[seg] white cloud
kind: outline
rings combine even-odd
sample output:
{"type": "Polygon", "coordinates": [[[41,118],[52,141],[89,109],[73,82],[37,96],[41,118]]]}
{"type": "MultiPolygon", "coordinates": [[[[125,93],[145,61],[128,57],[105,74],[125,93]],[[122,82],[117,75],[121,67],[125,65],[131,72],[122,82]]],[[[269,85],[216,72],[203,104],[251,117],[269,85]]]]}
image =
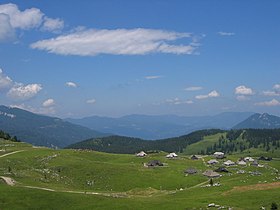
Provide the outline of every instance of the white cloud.
{"type": "Polygon", "coordinates": [[[40,84],[30,84],[26,85],[19,83],[17,83],[8,91],[7,96],[15,100],[26,100],[31,98],[35,96],[42,88],[40,84]]]}
{"type": "Polygon", "coordinates": [[[167,99],[166,102],[167,103],[175,105],[187,104],[191,104],[195,103],[191,100],[187,100],[185,101],[180,99],[176,97],[177,98],[171,99],[167,99]]]}
{"type": "Polygon", "coordinates": [[[190,91],[196,91],[204,89],[203,88],[199,86],[191,86],[193,87],[188,87],[183,90],[190,91]]]}
{"type": "Polygon", "coordinates": [[[212,91],[206,95],[198,95],[194,98],[201,100],[202,99],[213,98],[218,97],[221,95],[215,90],[212,91]]]}
{"type": "Polygon", "coordinates": [[[270,100],[272,101],[266,101],[257,103],[254,105],[263,106],[280,106],[280,102],[278,100],[274,99],[270,100]]]}
{"type": "Polygon", "coordinates": [[[42,30],[49,31],[54,31],[52,32],[61,31],[59,30],[63,29],[64,25],[64,21],[58,18],[55,19],[46,17],[44,19],[43,27],[42,25],[42,30]]]}
{"type": "Polygon", "coordinates": [[[158,75],[154,75],[156,76],[146,76],[145,79],[149,80],[162,78],[162,76],[158,75]]]}
{"type": "Polygon", "coordinates": [[[13,82],[8,76],[4,75],[4,74],[1,68],[0,69],[0,90],[3,89],[1,90],[9,88],[13,85],[13,82]]]}
{"type": "Polygon", "coordinates": [[[31,44],[31,48],[48,51],[48,52],[57,54],[66,55],[93,56],[100,54],[127,55],[143,55],[153,53],[191,54],[194,54],[197,47],[192,43],[185,45],[179,45],[169,44],[169,42],[173,42],[179,39],[186,38],[193,39],[192,35],[189,33],[181,33],[169,31],[150,29],[138,28],[136,29],[124,29],[106,30],[92,29],[76,31],[67,35],[62,35],[55,38],[43,40],[31,44]]]}
{"type": "Polygon", "coordinates": [[[10,23],[10,19],[8,15],[0,13],[0,43],[3,42],[10,41],[15,39],[15,32],[13,28],[10,23]]]}
{"type": "Polygon", "coordinates": [[[225,32],[221,31],[217,33],[222,36],[232,36],[236,34],[232,32],[225,32]]]}
{"type": "Polygon", "coordinates": [[[10,18],[10,23],[13,28],[28,29],[37,27],[42,23],[42,19],[44,15],[40,10],[36,8],[32,8],[24,10],[25,11],[20,11],[17,5],[9,3],[10,4],[4,4],[0,5],[0,13],[2,13],[8,15],[10,18]]]}
{"type": "Polygon", "coordinates": [[[235,90],[235,94],[240,95],[253,95],[254,93],[252,89],[247,87],[243,85],[236,87],[235,90]]]}
{"type": "Polygon", "coordinates": [[[86,101],[86,103],[91,104],[95,104],[96,103],[96,99],[90,99],[86,101]]]}
{"type": "Polygon", "coordinates": [[[46,99],[48,100],[44,101],[42,105],[44,106],[42,107],[50,107],[55,105],[55,103],[54,99],[46,99]]]}
{"type": "Polygon", "coordinates": [[[280,92],[280,84],[275,84],[273,87],[274,90],[279,90],[280,92]]]}
{"type": "Polygon", "coordinates": [[[77,86],[77,84],[73,82],[66,82],[65,85],[69,87],[73,87],[76,88],[77,86]]]}
{"type": "Polygon", "coordinates": [[[41,27],[41,25],[43,30],[48,31],[56,32],[60,30],[65,26],[63,20],[57,19],[53,19],[48,17],[42,12],[37,8],[31,8],[21,11],[16,4],[9,3],[7,4],[0,4],[0,42],[9,41],[14,40],[16,36],[15,30],[17,29],[24,30],[28,30],[41,27]]]}

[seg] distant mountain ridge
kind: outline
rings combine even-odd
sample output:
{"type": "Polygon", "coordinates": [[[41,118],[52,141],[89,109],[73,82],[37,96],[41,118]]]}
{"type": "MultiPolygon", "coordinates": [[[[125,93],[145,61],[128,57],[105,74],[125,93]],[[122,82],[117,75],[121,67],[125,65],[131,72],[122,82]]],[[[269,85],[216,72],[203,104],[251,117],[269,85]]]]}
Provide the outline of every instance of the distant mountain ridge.
{"type": "Polygon", "coordinates": [[[54,146],[63,147],[85,139],[102,136],[106,135],[82,126],[73,124],[65,121],[59,118],[54,117],[50,117],[32,113],[28,111],[17,108],[13,108],[4,106],[0,106],[0,129],[8,133],[13,136],[17,136],[20,140],[36,145],[47,146],[49,147],[54,146]]]}
{"type": "Polygon", "coordinates": [[[249,112],[227,112],[212,116],[198,116],[190,117],[186,116],[166,115],[151,116],[149,115],[129,115],[117,118],[103,117],[96,116],[88,117],[80,119],[65,119],[66,121],[83,126],[105,133],[110,133],[122,136],[129,136],[137,138],[155,140],[155,139],[172,138],[170,137],[185,135],[192,132],[197,130],[217,128],[220,129],[231,129],[235,125],[252,115],[255,113],[249,112]]]}
{"type": "Polygon", "coordinates": [[[244,129],[248,128],[261,129],[271,129],[280,128],[280,117],[272,115],[265,113],[262,114],[256,113],[245,120],[239,123],[232,128],[235,129],[244,129]]]}

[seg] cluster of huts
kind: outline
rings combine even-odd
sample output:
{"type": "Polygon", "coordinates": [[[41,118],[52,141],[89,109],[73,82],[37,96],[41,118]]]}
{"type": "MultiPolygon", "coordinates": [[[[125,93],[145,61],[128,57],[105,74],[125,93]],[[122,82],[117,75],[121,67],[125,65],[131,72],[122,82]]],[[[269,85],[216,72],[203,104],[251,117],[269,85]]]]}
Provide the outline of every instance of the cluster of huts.
{"type": "MultiPolygon", "coordinates": [[[[246,167],[244,166],[251,165],[251,166],[264,167],[258,163],[258,160],[263,160],[268,161],[272,160],[272,158],[266,157],[261,157],[257,160],[252,158],[253,157],[243,157],[245,158],[241,158],[236,162],[235,162],[231,160],[227,160],[223,162],[223,166],[216,168],[218,169],[212,170],[206,170],[203,174],[202,172],[203,175],[208,177],[209,178],[214,178],[219,177],[222,175],[219,173],[227,173],[229,172],[227,168],[226,167],[237,165],[246,167]]],[[[212,156],[216,159],[211,159],[206,163],[209,165],[213,165],[218,164],[221,160],[226,158],[225,154],[222,152],[215,152],[212,156]]],[[[164,166],[165,165],[158,160],[153,160],[145,164],[145,166],[150,167],[160,166],[164,166]]],[[[188,168],[183,172],[187,175],[195,174],[198,173],[197,169],[193,168],[188,168]]],[[[173,152],[166,155],[166,158],[173,159],[178,157],[178,155],[177,154],[173,152]]],[[[148,155],[143,151],[140,152],[135,155],[138,157],[144,157],[148,155]]],[[[201,157],[195,156],[197,155],[193,155],[189,158],[193,160],[197,160],[201,157]]]]}

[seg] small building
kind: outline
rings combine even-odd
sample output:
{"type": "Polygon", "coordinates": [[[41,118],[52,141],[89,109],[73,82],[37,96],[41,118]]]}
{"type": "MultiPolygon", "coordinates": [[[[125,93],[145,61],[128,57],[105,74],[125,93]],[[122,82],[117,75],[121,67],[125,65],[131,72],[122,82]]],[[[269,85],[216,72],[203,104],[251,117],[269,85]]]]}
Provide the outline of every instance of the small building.
{"type": "Polygon", "coordinates": [[[220,162],[214,159],[212,159],[207,162],[208,164],[213,165],[218,163],[220,162]]]}
{"type": "Polygon", "coordinates": [[[208,177],[209,178],[216,178],[221,176],[219,173],[215,172],[212,170],[206,170],[203,174],[203,175],[208,177]]]}
{"type": "Polygon", "coordinates": [[[223,172],[228,173],[229,171],[224,167],[220,167],[217,169],[213,171],[218,172],[223,172]]]}
{"type": "Polygon", "coordinates": [[[258,167],[258,165],[259,165],[257,160],[255,160],[249,165],[258,167]]]}
{"type": "Polygon", "coordinates": [[[229,160],[228,160],[222,164],[226,165],[224,166],[232,166],[236,164],[232,161],[230,160],[229,160]]]}
{"type": "Polygon", "coordinates": [[[266,157],[262,156],[257,160],[270,161],[273,159],[270,157],[266,157]]]}
{"type": "Polygon", "coordinates": [[[241,166],[246,166],[248,164],[243,160],[239,161],[236,163],[241,166]]]}
{"type": "Polygon", "coordinates": [[[245,157],[244,160],[248,162],[253,162],[255,160],[251,157],[245,157]]]}
{"type": "Polygon", "coordinates": [[[225,154],[222,152],[215,152],[213,155],[214,157],[218,159],[222,159],[225,158],[225,154]]]}
{"type": "Polygon", "coordinates": [[[198,160],[199,159],[196,155],[192,155],[191,158],[191,160],[198,160]]]}
{"type": "Polygon", "coordinates": [[[174,153],[168,153],[170,154],[166,155],[166,158],[175,158],[179,156],[177,154],[173,152],[174,153]]]}
{"type": "Polygon", "coordinates": [[[148,162],[147,166],[149,167],[162,166],[163,166],[163,162],[162,164],[159,160],[153,160],[149,162],[148,162]]]}
{"type": "Polygon", "coordinates": [[[196,174],[197,172],[198,171],[194,168],[191,168],[187,169],[183,172],[186,174],[196,174]]]}
{"type": "Polygon", "coordinates": [[[143,151],[140,152],[135,155],[138,157],[144,157],[148,155],[143,151]]]}

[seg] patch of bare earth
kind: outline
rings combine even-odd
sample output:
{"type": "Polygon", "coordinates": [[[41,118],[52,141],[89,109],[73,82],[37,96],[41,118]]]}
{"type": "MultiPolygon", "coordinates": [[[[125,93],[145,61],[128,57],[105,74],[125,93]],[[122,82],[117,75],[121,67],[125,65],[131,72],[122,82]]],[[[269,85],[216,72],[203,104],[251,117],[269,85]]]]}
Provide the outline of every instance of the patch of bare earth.
{"type": "Polygon", "coordinates": [[[232,189],[228,191],[223,193],[223,195],[227,195],[231,193],[238,192],[242,192],[254,190],[266,190],[280,188],[280,182],[274,182],[272,183],[265,183],[252,185],[244,186],[237,186],[232,189]]]}

